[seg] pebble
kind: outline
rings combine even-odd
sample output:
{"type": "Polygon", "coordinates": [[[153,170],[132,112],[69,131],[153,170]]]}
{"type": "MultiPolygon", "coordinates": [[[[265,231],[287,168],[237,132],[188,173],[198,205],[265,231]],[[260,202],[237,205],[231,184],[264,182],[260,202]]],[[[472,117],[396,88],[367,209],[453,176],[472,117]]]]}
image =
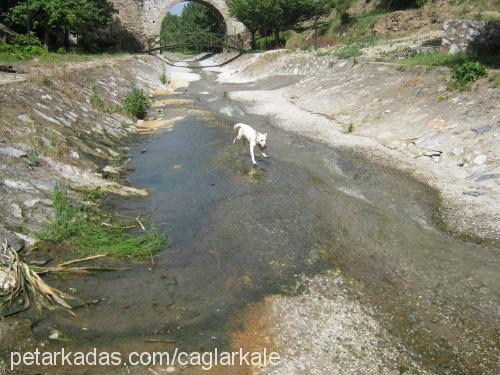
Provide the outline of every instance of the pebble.
{"type": "Polygon", "coordinates": [[[488,159],[488,156],[486,155],[479,155],[473,160],[474,164],[478,165],[482,165],[486,163],[488,159]]]}
{"type": "Polygon", "coordinates": [[[424,156],[431,157],[440,157],[442,155],[442,151],[438,151],[430,150],[432,151],[428,151],[424,153],[424,156]]]}
{"type": "Polygon", "coordinates": [[[488,125],[485,126],[477,127],[470,129],[474,132],[479,135],[485,134],[485,133],[489,132],[492,128],[488,125]]]}
{"type": "Polygon", "coordinates": [[[480,182],[492,179],[498,179],[500,178],[500,174],[486,174],[481,176],[476,179],[477,182],[480,182]]]}
{"type": "Polygon", "coordinates": [[[23,214],[22,209],[18,204],[14,203],[15,204],[11,204],[11,213],[14,218],[21,219],[23,218],[23,214]]]}
{"type": "Polygon", "coordinates": [[[80,156],[78,152],[74,151],[70,151],[69,154],[69,156],[73,159],[80,159],[80,156]]]}
{"type": "Polygon", "coordinates": [[[8,291],[16,286],[16,282],[13,271],[12,271],[7,268],[3,267],[4,268],[0,268],[0,291],[8,291]]]}
{"type": "Polygon", "coordinates": [[[466,195],[476,197],[478,197],[482,195],[482,193],[478,191],[464,191],[463,194],[466,195]]]}

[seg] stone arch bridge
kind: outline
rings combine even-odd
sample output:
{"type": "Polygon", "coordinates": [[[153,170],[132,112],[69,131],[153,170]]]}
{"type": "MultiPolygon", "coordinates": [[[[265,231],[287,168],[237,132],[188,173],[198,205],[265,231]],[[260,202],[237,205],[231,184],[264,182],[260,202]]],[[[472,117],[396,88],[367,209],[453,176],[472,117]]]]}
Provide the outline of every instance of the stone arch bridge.
{"type": "MultiPolygon", "coordinates": [[[[148,42],[159,38],[163,19],[173,6],[181,2],[183,0],[111,0],[118,12],[113,27],[115,30],[115,34],[121,33],[125,33],[139,41],[142,46],[147,46],[148,42]]],[[[244,25],[236,19],[230,16],[228,7],[225,0],[193,0],[213,10],[215,15],[219,18],[223,27],[228,35],[242,35],[246,33],[246,29],[244,25]]]]}

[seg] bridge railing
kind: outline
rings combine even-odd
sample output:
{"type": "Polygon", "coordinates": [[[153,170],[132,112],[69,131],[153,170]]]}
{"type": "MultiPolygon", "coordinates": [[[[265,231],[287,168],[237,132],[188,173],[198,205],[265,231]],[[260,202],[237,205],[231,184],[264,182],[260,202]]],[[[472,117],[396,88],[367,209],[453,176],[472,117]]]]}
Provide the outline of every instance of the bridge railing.
{"type": "Polygon", "coordinates": [[[243,51],[244,47],[244,41],[240,35],[230,35],[210,33],[174,33],[163,37],[160,42],[154,45],[150,44],[149,48],[149,52],[181,49],[192,49],[202,51],[233,50],[243,51]]]}

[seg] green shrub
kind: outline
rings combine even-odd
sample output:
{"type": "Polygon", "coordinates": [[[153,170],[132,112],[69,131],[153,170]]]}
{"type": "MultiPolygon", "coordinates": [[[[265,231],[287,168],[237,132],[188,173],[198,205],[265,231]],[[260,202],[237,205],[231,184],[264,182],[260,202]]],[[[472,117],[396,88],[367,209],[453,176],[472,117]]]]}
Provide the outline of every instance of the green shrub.
{"type": "Polygon", "coordinates": [[[26,47],[31,46],[42,47],[41,41],[36,36],[33,32],[31,32],[27,34],[18,34],[11,38],[10,43],[11,44],[17,47],[26,47]]]}
{"type": "Polygon", "coordinates": [[[98,109],[102,109],[104,106],[104,102],[102,98],[99,90],[96,85],[93,85],[91,88],[91,92],[90,103],[94,108],[98,109]]]}
{"type": "Polygon", "coordinates": [[[131,115],[139,119],[144,119],[151,104],[151,102],[149,98],[142,89],[134,87],[125,97],[123,101],[123,106],[125,111],[131,115]]]}
{"type": "Polygon", "coordinates": [[[159,79],[162,84],[165,85],[169,84],[170,83],[170,79],[169,78],[165,72],[162,72],[160,75],[159,79]]]}
{"type": "Polygon", "coordinates": [[[457,81],[460,81],[464,83],[468,83],[473,82],[487,75],[487,71],[484,65],[479,62],[475,61],[467,61],[462,64],[454,67],[452,73],[452,78],[457,81]]]}
{"type": "Polygon", "coordinates": [[[347,45],[338,49],[334,51],[334,55],[341,58],[348,58],[360,56],[362,53],[361,51],[362,47],[360,44],[356,43],[352,43],[352,44],[347,45]]]}
{"type": "Polygon", "coordinates": [[[303,35],[292,31],[287,39],[285,47],[290,50],[302,49],[309,44],[306,37],[303,35]]]}

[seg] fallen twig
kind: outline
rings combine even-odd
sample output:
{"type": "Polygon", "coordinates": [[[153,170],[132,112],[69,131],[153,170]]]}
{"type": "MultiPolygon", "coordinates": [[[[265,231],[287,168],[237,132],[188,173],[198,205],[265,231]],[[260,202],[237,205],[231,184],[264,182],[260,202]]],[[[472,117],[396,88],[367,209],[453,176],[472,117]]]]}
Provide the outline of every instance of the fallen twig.
{"type": "Polygon", "coordinates": [[[143,231],[146,231],[146,229],[143,224],[138,217],[137,219],[136,217],[136,220],[140,226],[143,231]]]}
{"type": "Polygon", "coordinates": [[[72,260],[58,264],[57,266],[60,267],[64,267],[69,265],[86,261],[91,260],[93,260],[105,257],[108,255],[104,254],[98,254],[96,255],[95,255],[84,258],[72,260]]]}
{"type": "Polygon", "coordinates": [[[114,229],[125,230],[136,228],[136,225],[122,226],[118,226],[108,223],[103,223],[100,225],[104,226],[109,227],[114,229]]]}

